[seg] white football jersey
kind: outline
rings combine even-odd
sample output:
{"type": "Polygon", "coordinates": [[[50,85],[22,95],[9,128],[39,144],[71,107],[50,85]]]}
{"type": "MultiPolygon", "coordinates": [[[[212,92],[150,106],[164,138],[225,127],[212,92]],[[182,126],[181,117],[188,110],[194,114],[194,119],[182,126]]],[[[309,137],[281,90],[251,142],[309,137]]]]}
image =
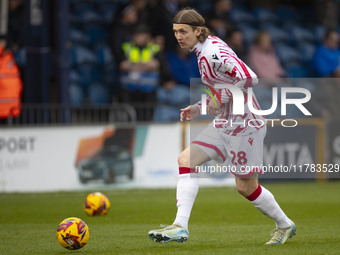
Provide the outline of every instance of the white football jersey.
{"type": "MultiPolygon", "coordinates": [[[[202,81],[209,89],[213,88],[218,93],[214,96],[217,101],[219,96],[223,104],[222,105],[220,113],[215,117],[214,126],[224,133],[233,136],[244,135],[248,135],[257,131],[265,125],[265,117],[261,115],[257,115],[251,112],[248,106],[248,99],[247,88],[257,84],[258,80],[256,74],[241,60],[237,56],[231,48],[223,41],[219,38],[214,36],[209,36],[203,43],[199,42],[195,46],[191,51],[195,53],[197,57],[199,69],[202,81]],[[233,99],[231,91],[228,89],[215,89],[215,84],[227,84],[236,86],[243,92],[244,98],[244,114],[233,114],[232,112],[233,99]]],[[[256,110],[260,110],[260,107],[254,94],[252,100],[252,105],[256,110]]],[[[207,99],[207,105],[211,99],[209,96],[207,99]]],[[[196,104],[201,108],[201,101],[196,104]]]]}

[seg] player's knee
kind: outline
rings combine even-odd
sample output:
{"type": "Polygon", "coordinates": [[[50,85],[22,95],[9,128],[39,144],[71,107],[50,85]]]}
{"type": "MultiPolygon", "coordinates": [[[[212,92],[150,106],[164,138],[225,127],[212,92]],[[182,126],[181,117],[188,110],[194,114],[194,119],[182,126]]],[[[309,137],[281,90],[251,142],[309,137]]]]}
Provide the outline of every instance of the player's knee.
{"type": "Polygon", "coordinates": [[[245,184],[247,183],[237,183],[237,190],[241,195],[245,197],[249,196],[252,193],[253,189],[252,191],[252,186],[250,185],[245,184]]]}
{"type": "Polygon", "coordinates": [[[248,190],[247,187],[240,185],[237,186],[237,191],[238,191],[240,195],[241,193],[241,195],[246,197],[247,195],[248,190]]]}
{"type": "Polygon", "coordinates": [[[258,182],[256,176],[253,178],[237,178],[236,181],[236,186],[238,191],[242,196],[247,197],[253,193],[257,188],[258,186],[258,182]]]}
{"type": "Polygon", "coordinates": [[[190,157],[187,156],[187,153],[181,152],[179,156],[178,157],[178,165],[181,167],[190,167],[190,157]]]}

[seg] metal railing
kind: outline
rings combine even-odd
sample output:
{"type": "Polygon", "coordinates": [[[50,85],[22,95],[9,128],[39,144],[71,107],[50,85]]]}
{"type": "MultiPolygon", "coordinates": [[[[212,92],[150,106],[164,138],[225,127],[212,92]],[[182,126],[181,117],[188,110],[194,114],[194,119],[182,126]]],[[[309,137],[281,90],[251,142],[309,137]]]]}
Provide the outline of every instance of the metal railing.
{"type": "Polygon", "coordinates": [[[133,123],[137,121],[136,111],[132,105],[128,104],[115,103],[111,105],[93,106],[74,106],[58,104],[22,104],[22,111],[20,115],[14,118],[10,117],[6,120],[2,119],[0,126],[16,126],[55,125],[71,125],[78,124],[76,125],[93,124],[124,123],[133,123]]]}

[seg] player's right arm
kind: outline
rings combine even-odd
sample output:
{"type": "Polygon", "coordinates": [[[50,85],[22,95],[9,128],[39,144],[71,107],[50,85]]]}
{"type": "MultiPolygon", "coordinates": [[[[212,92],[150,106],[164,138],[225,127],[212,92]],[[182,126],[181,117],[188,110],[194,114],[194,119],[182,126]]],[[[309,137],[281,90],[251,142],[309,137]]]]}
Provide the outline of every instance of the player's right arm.
{"type": "Polygon", "coordinates": [[[200,108],[196,105],[190,105],[185,108],[179,110],[181,111],[180,115],[180,121],[183,122],[185,120],[191,121],[189,120],[191,120],[200,114],[200,108]]]}

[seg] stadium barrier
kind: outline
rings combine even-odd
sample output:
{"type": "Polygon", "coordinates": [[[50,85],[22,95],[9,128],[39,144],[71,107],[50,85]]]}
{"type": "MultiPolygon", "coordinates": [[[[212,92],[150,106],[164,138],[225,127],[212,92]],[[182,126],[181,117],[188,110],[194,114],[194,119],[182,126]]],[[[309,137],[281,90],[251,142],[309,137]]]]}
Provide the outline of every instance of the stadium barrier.
{"type": "MultiPolygon", "coordinates": [[[[171,124],[149,124],[104,126],[102,125],[66,126],[22,127],[2,128],[0,132],[0,192],[27,192],[69,190],[79,190],[117,188],[167,188],[176,186],[178,173],[177,157],[181,149],[181,124],[176,122],[171,124]]],[[[230,179],[219,180],[215,179],[206,179],[202,185],[214,186],[219,185],[233,185],[234,181],[230,179]]]]}
{"type": "Polygon", "coordinates": [[[11,117],[7,119],[6,123],[2,123],[2,125],[15,126],[56,125],[67,125],[102,124],[118,122],[128,122],[133,123],[137,121],[136,112],[132,105],[128,104],[116,103],[111,105],[87,106],[75,106],[59,104],[22,104],[22,112],[18,117],[14,118],[11,117]]]}
{"type": "MultiPolygon", "coordinates": [[[[117,105],[85,108],[54,106],[30,106],[24,105],[22,115],[6,125],[0,127],[0,192],[52,191],[59,190],[71,190],[117,188],[155,188],[176,187],[178,173],[177,158],[180,151],[188,145],[196,133],[207,125],[208,121],[192,122],[191,125],[178,123],[157,124],[153,123],[143,123],[136,121],[136,113],[134,107],[127,105],[117,105]],[[71,116],[70,121],[65,122],[65,116],[71,116]]],[[[339,164],[339,138],[338,123],[327,125],[322,119],[314,118],[297,119],[299,125],[294,128],[285,128],[281,126],[269,127],[265,141],[264,156],[264,164],[280,165],[323,164],[339,164]]],[[[267,176],[270,180],[297,179],[311,179],[322,180],[334,178],[339,178],[339,173],[315,172],[307,174],[300,174],[267,176]]],[[[224,174],[215,176],[208,175],[201,179],[202,185],[211,186],[234,185],[233,176],[224,174]]]]}

